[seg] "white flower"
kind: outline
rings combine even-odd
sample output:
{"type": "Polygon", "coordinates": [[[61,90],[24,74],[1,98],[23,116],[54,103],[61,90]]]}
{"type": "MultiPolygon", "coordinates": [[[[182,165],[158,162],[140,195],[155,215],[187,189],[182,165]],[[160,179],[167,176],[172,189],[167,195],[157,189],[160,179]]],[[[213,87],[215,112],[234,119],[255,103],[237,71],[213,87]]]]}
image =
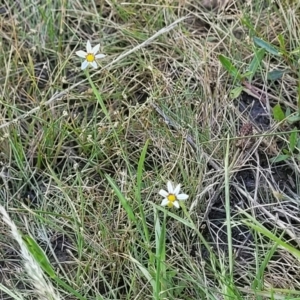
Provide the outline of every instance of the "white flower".
{"type": "Polygon", "coordinates": [[[86,52],[81,50],[76,52],[77,55],[82,58],[85,58],[85,61],[82,63],[81,68],[83,70],[90,64],[93,68],[97,68],[97,66],[96,59],[103,58],[107,55],[101,54],[95,54],[99,51],[100,45],[101,44],[98,44],[92,48],[89,40],[87,43],[86,52]]]}
{"type": "Polygon", "coordinates": [[[181,185],[179,183],[174,189],[174,187],[170,181],[169,182],[168,180],[167,185],[168,192],[164,190],[160,190],[159,193],[164,198],[161,204],[163,206],[173,207],[174,206],[177,208],[179,208],[179,201],[187,200],[188,196],[187,194],[179,194],[181,185]]]}

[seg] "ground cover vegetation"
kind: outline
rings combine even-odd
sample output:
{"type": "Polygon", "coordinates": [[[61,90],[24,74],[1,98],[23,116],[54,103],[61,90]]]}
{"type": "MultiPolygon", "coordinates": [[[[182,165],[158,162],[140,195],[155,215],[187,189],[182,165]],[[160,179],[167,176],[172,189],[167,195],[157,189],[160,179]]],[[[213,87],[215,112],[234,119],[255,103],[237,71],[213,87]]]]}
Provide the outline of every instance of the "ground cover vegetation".
{"type": "Polygon", "coordinates": [[[300,299],[299,125],[300,121],[300,4],[298,0],[253,1],[234,0],[220,1],[180,0],[176,1],[60,0],[49,1],[3,0],[0,9],[0,81],[0,168],[0,213],[1,217],[0,254],[0,299],[300,299]]]}

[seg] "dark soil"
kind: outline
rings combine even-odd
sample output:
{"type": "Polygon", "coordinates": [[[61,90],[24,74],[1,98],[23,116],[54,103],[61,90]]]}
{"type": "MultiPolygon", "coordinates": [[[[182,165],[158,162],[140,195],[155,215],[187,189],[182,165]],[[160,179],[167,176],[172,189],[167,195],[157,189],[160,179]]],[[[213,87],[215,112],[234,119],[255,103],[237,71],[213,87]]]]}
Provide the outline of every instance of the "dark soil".
{"type": "MultiPolygon", "coordinates": [[[[278,208],[278,202],[270,193],[269,181],[280,192],[284,193],[292,197],[296,195],[300,188],[296,183],[297,181],[295,172],[286,163],[270,165],[268,155],[263,151],[263,147],[256,150],[260,161],[257,161],[257,156],[250,156],[245,165],[241,165],[239,169],[232,178],[232,184],[230,189],[231,219],[238,223],[239,220],[236,207],[246,209],[253,206],[245,196],[239,193],[234,186],[239,186],[253,196],[257,188],[257,202],[262,205],[267,204],[274,203],[274,206],[268,206],[268,210],[273,213],[274,209],[278,208]],[[258,166],[260,171],[258,179],[256,179],[258,166]]],[[[224,194],[222,193],[212,205],[206,221],[201,227],[204,238],[209,242],[216,254],[224,253],[228,255],[228,242],[224,194]]],[[[233,241],[232,242],[235,260],[237,269],[241,266],[250,268],[254,266],[255,258],[255,250],[254,239],[251,230],[242,224],[231,228],[233,241]]],[[[242,94],[237,105],[243,116],[262,132],[270,128],[270,118],[263,103],[257,99],[247,94],[242,94]]],[[[300,215],[298,206],[294,203],[289,203],[289,211],[294,211],[297,218],[292,219],[284,213],[276,213],[280,219],[287,224],[292,224],[300,227],[296,220],[300,215]]],[[[266,222],[267,216],[261,215],[261,221],[268,229],[273,230],[275,225],[271,222],[266,222]]],[[[209,259],[209,252],[202,246],[200,248],[201,256],[205,259],[209,259]]],[[[287,241],[299,249],[296,242],[291,241],[291,237],[285,236],[287,241]]],[[[235,274],[236,281],[243,285],[243,280],[240,281],[241,274],[235,274]]],[[[196,255],[196,248],[194,248],[192,254],[196,255]]]]}
{"type": "Polygon", "coordinates": [[[266,130],[269,129],[270,123],[270,117],[268,112],[263,102],[263,101],[260,100],[254,97],[243,92],[240,98],[236,104],[238,106],[239,110],[246,119],[253,123],[257,126],[262,130],[266,130]]]}

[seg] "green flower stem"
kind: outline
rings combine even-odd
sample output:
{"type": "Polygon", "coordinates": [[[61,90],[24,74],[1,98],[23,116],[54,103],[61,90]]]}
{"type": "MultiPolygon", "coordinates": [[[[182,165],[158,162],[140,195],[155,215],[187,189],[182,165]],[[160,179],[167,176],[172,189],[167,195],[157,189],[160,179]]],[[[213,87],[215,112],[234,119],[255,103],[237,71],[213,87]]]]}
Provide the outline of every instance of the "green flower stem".
{"type": "Polygon", "coordinates": [[[184,213],[184,214],[189,221],[193,226],[193,228],[199,237],[202,243],[207,249],[211,255],[214,255],[211,249],[211,248],[207,242],[204,238],[203,236],[195,225],[187,210],[185,205],[183,201],[180,201],[180,205],[184,213]]]}

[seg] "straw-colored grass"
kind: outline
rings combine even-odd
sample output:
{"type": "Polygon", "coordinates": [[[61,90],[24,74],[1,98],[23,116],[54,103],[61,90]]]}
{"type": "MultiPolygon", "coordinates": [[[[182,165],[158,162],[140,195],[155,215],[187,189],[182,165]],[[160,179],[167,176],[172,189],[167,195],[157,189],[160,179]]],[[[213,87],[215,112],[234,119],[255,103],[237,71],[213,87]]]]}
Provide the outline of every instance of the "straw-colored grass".
{"type": "Polygon", "coordinates": [[[296,1],[192,1],[93,1],[61,0],[33,2],[5,0],[0,8],[1,47],[0,52],[0,87],[1,211],[4,218],[1,227],[0,299],[128,299],[300,299],[299,257],[299,114],[300,4],[296,1]],[[189,198],[178,209],[161,206],[160,189],[165,189],[168,180],[180,185],[189,198]],[[106,57],[98,61],[99,69],[80,70],[82,59],[76,56],[75,51],[85,50],[87,39],[93,46],[99,43],[106,57]]]}

